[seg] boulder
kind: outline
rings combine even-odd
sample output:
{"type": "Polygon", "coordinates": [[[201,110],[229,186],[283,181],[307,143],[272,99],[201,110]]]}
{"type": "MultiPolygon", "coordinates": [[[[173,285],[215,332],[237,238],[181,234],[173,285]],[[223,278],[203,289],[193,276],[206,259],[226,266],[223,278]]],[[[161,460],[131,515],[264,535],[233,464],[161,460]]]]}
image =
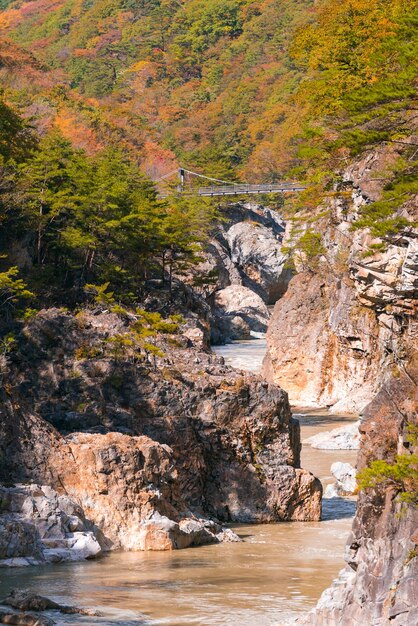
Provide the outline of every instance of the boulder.
{"type": "Polygon", "coordinates": [[[356,422],[351,424],[339,427],[330,431],[321,432],[304,440],[302,444],[307,444],[314,448],[327,450],[333,450],[337,449],[342,450],[355,450],[360,448],[360,437],[359,426],[360,422],[356,422]]]}
{"type": "Polygon", "coordinates": [[[188,547],[212,543],[219,543],[222,541],[240,541],[239,537],[229,529],[224,528],[218,524],[209,520],[188,518],[181,520],[177,523],[155,512],[150,519],[142,522],[140,531],[138,535],[138,543],[135,549],[159,551],[163,550],[180,549],[188,547]]]}
{"type": "Polygon", "coordinates": [[[340,497],[340,496],[353,495],[355,492],[357,487],[356,476],[356,469],[351,464],[342,462],[334,462],[331,467],[331,473],[336,478],[336,482],[332,485],[327,485],[324,495],[325,498],[340,497]]]}
{"type": "Polygon", "coordinates": [[[41,615],[35,614],[26,613],[10,612],[10,610],[5,609],[2,607],[0,607],[0,623],[4,624],[8,624],[16,626],[53,626],[57,623],[50,618],[41,615]]]}
{"type": "Polygon", "coordinates": [[[31,563],[41,563],[45,561],[42,542],[39,533],[34,525],[28,521],[19,519],[14,516],[5,516],[0,516],[0,566],[15,565],[25,566],[31,563]]]}
{"type": "Polygon", "coordinates": [[[213,353],[187,346],[171,337],[160,337],[158,345],[163,354],[151,362],[95,355],[110,335],[126,331],[127,321],[85,311],[81,317],[59,309],[40,312],[25,328],[23,366],[17,359],[12,368],[14,403],[0,391],[0,480],[17,486],[1,490],[4,505],[0,516],[30,522],[37,528],[44,560],[59,561],[64,558],[89,558],[102,549],[170,549],[237,538],[221,525],[232,522],[268,522],[296,519],[319,519],[321,512],[321,485],[310,473],[300,469],[300,438],[298,424],[292,417],[286,393],[256,376],[229,368],[213,353]],[[88,345],[94,356],[80,356],[80,347],[88,345]]]}
{"type": "Polygon", "coordinates": [[[283,295],[292,276],[292,272],[287,266],[287,256],[282,253],[282,237],[277,235],[272,229],[262,224],[252,221],[244,221],[235,224],[227,231],[225,237],[229,245],[232,262],[238,267],[241,273],[243,285],[255,291],[267,304],[273,304],[283,295]]]}
{"type": "Polygon", "coordinates": [[[269,314],[267,307],[260,296],[250,289],[241,285],[231,285],[215,293],[215,325],[220,331],[221,335],[228,340],[237,339],[245,339],[251,337],[251,331],[264,333],[267,329],[269,314]]]}
{"type": "Polygon", "coordinates": [[[81,507],[66,496],[60,496],[52,487],[33,484],[20,484],[14,487],[0,487],[1,514],[0,519],[0,567],[33,565],[48,562],[75,561],[96,557],[102,550],[99,540],[100,534],[94,531],[93,525],[88,522],[81,507]]]}
{"type": "Polygon", "coordinates": [[[60,604],[46,597],[35,594],[26,590],[13,589],[3,601],[0,610],[0,617],[8,612],[4,610],[4,606],[23,612],[21,613],[7,613],[13,617],[2,623],[19,624],[32,626],[49,626],[49,624],[55,624],[55,622],[44,616],[39,615],[38,613],[50,610],[58,611],[64,614],[77,614],[89,616],[102,616],[96,609],[82,608],[60,604]],[[27,613],[27,612],[37,612],[37,614],[27,613]]]}

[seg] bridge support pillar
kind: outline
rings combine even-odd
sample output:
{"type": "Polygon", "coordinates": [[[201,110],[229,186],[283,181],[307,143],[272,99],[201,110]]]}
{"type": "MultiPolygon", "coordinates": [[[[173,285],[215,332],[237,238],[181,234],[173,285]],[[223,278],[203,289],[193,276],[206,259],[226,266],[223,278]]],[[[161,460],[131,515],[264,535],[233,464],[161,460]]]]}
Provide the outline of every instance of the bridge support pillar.
{"type": "Polygon", "coordinates": [[[185,177],[185,170],[181,168],[179,168],[178,172],[179,178],[178,192],[182,192],[184,191],[185,177]]]}

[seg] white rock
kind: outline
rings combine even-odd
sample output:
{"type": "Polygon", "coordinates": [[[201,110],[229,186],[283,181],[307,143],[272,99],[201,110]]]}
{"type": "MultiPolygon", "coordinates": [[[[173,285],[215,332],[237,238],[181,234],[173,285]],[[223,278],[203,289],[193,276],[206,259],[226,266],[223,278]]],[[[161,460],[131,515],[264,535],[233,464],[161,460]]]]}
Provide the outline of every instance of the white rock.
{"type": "Polygon", "coordinates": [[[330,498],[348,495],[352,495],[355,491],[357,486],[356,477],[356,469],[348,463],[336,462],[331,465],[331,473],[336,478],[336,482],[332,485],[328,485],[324,494],[324,498],[330,498]]]}
{"type": "Polygon", "coordinates": [[[326,499],[337,498],[341,494],[339,494],[335,483],[327,485],[323,494],[323,498],[326,499]]]}
{"type": "Polygon", "coordinates": [[[216,307],[221,310],[223,315],[227,315],[232,319],[238,316],[248,325],[249,329],[258,332],[265,332],[269,318],[269,312],[267,307],[261,297],[248,288],[241,285],[231,285],[217,292],[215,297],[216,307]]]}
{"type": "Polygon", "coordinates": [[[337,449],[344,450],[359,449],[360,443],[359,422],[356,422],[349,425],[340,427],[329,431],[319,433],[304,440],[302,444],[308,444],[317,449],[337,449]]]}
{"type": "Polygon", "coordinates": [[[2,509],[0,517],[0,567],[20,567],[48,562],[76,561],[94,557],[103,550],[92,531],[88,530],[89,525],[80,506],[66,496],[61,496],[50,487],[33,484],[20,484],[14,487],[0,487],[0,498],[2,502],[2,509]]]}
{"type": "Polygon", "coordinates": [[[101,548],[100,545],[92,532],[74,532],[74,533],[67,535],[66,541],[72,555],[72,561],[73,559],[79,560],[91,558],[95,556],[101,552],[101,548]]]}
{"type": "Polygon", "coordinates": [[[231,258],[234,264],[242,270],[250,281],[260,286],[263,296],[267,301],[274,302],[284,293],[292,274],[286,265],[287,258],[282,252],[282,238],[274,234],[273,230],[259,223],[246,221],[234,224],[227,232],[226,236],[231,252],[231,258]]]}

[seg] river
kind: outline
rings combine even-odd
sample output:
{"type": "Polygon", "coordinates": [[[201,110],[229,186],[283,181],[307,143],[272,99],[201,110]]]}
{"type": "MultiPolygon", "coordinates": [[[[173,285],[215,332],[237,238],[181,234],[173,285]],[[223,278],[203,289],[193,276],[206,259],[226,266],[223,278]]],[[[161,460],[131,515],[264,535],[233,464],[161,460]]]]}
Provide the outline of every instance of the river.
{"type": "MultiPolygon", "coordinates": [[[[324,500],[323,520],[319,522],[285,523],[265,525],[233,526],[244,542],[206,546],[171,552],[111,553],[98,560],[0,571],[0,597],[14,587],[30,589],[64,603],[98,608],[105,617],[63,616],[51,613],[57,624],[96,624],[102,626],[117,624],[124,626],[155,625],[184,626],[272,626],[312,608],[321,594],[343,566],[343,551],[355,506],[349,499],[324,500]]],[[[266,347],[264,339],[219,346],[215,351],[223,356],[228,364],[255,372],[259,371],[266,347]]],[[[323,451],[304,446],[302,450],[302,466],[318,475],[324,484],[331,482],[330,465],[337,460],[355,463],[356,451],[323,451]]],[[[327,412],[297,410],[303,439],[318,432],[342,425],[356,418],[331,415],[327,412]]]]}

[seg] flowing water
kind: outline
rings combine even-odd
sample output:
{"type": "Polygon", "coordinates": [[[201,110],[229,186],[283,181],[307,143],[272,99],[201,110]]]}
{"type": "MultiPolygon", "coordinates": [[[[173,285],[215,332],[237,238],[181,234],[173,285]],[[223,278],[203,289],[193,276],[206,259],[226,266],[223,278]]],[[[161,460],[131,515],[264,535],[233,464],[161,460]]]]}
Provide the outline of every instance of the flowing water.
{"type": "MultiPolygon", "coordinates": [[[[100,608],[104,617],[62,616],[50,612],[57,624],[137,625],[204,626],[272,626],[309,609],[315,605],[321,593],[331,582],[343,565],[343,550],[354,512],[354,503],[347,499],[324,500],[323,520],[319,522],[287,523],[233,527],[244,540],[240,543],[212,545],[172,552],[150,553],[112,553],[94,561],[0,571],[0,597],[14,587],[27,588],[65,603],[100,608]]],[[[216,348],[229,365],[259,372],[266,347],[265,340],[260,339],[216,348]]],[[[355,451],[321,451],[305,446],[302,451],[302,466],[314,472],[325,484],[331,481],[330,466],[336,459],[355,463],[355,451]]],[[[302,440],[318,432],[339,426],[355,418],[335,416],[319,411],[300,411],[302,440]]]]}

